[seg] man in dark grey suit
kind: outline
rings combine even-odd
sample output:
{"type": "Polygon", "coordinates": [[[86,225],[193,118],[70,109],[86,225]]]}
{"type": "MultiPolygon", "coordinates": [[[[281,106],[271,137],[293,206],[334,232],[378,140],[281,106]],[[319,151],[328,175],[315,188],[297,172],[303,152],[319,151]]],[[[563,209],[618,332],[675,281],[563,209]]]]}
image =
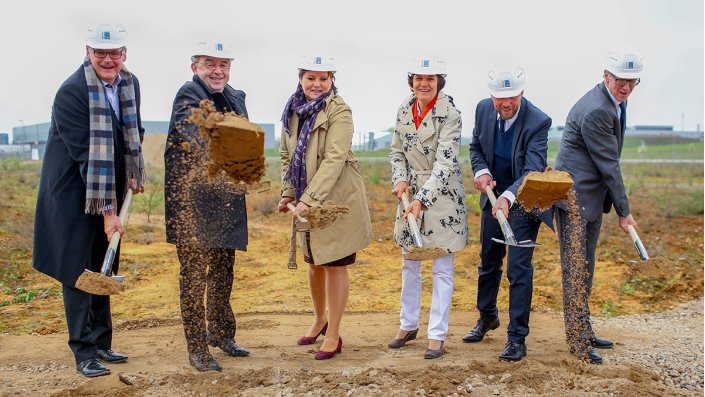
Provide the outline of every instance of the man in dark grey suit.
{"type": "Polygon", "coordinates": [[[201,100],[210,100],[219,112],[233,112],[246,118],[245,93],[228,85],[232,57],[228,48],[219,42],[200,42],[193,53],[191,67],[194,74],[193,79],[182,86],[175,96],[165,151],[165,214],[167,241],[176,245],[180,266],[180,298],[181,310],[190,364],[200,371],[221,370],[220,365],[210,353],[208,345],[219,348],[228,356],[248,356],[249,351],[235,344],[236,323],[230,301],[234,273],[235,250],[245,251],[248,243],[245,195],[221,177],[210,180],[207,174],[208,144],[195,125],[188,122],[192,107],[198,107],[201,100]],[[204,307],[204,292],[208,296],[204,307]]]}
{"type": "Polygon", "coordinates": [[[626,102],[633,89],[639,84],[643,66],[640,58],[633,54],[619,55],[611,52],[607,58],[607,66],[603,73],[603,82],[594,87],[575,104],[568,114],[555,166],[559,170],[567,171],[572,176],[577,197],[577,207],[570,208],[564,203],[557,204],[555,212],[560,243],[563,284],[564,311],[567,339],[572,353],[594,364],[602,363],[602,358],[593,348],[611,348],[613,342],[596,337],[591,327],[588,301],[591,289],[595,263],[595,252],[599,236],[603,212],[607,213],[613,205],[619,218],[619,226],[626,234],[628,225],[637,226],[631,214],[620,167],[620,157],[623,144],[626,121],[626,102]]]}
{"type": "MultiPolygon", "coordinates": [[[[502,263],[508,247],[491,239],[495,238],[504,239],[495,214],[501,210],[507,218],[518,241],[529,240],[535,241],[542,220],[552,228],[552,211],[542,214],[524,211],[516,200],[517,192],[523,181],[525,175],[531,171],[545,171],[547,159],[547,135],[552,121],[547,115],[523,97],[524,73],[521,68],[512,73],[506,72],[495,75],[491,72],[489,86],[492,97],[483,100],[477,105],[470,155],[475,178],[475,187],[481,191],[480,205],[482,209],[481,228],[481,262],[479,268],[477,303],[480,316],[474,329],[462,338],[465,343],[480,342],[488,331],[495,329],[499,326],[497,297],[502,275],[502,263]],[[491,205],[484,190],[496,181],[495,192],[500,194],[495,206],[491,205]]],[[[526,354],[525,339],[529,332],[529,318],[533,285],[532,248],[510,246],[508,250],[507,273],[510,285],[508,341],[499,359],[510,361],[520,361],[526,354]]]]}

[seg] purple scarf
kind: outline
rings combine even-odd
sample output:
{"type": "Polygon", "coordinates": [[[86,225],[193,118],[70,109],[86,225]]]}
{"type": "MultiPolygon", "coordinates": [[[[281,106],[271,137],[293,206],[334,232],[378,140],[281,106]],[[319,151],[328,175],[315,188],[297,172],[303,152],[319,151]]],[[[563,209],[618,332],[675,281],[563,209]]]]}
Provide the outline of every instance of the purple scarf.
{"type": "Polygon", "coordinates": [[[290,158],[290,164],[284,179],[285,182],[291,183],[295,190],[295,197],[298,202],[307,185],[306,160],[306,151],[313,126],[319,112],[325,105],[325,99],[330,95],[330,91],[307,103],[301,84],[299,84],[295,92],[288,100],[284,109],[281,120],[285,131],[290,137],[291,133],[289,121],[294,112],[298,115],[299,119],[304,121],[302,126],[298,132],[298,138],[296,147],[293,154],[290,158]]]}

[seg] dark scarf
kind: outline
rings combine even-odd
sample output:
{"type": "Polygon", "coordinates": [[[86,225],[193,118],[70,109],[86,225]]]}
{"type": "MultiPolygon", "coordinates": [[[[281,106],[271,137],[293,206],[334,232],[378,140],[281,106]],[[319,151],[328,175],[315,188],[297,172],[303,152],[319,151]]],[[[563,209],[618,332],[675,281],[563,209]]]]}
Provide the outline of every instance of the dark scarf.
{"type": "MultiPolygon", "coordinates": [[[[89,59],[85,57],[84,64],[84,71],[87,83],[89,97],[90,131],[89,156],[88,161],[86,190],[85,213],[90,214],[101,214],[108,208],[117,209],[114,155],[114,146],[111,108],[102,83],[98,77],[89,59]]],[[[143,186],[146,176],[137,121],[136,100],[133,77],[123,64],[120,74],[122,80],[119,85],[120,113],[124,125],[122,138],[126,144],[125,163],[127,180],[135,179],[137,187],[143,186]]]]}
{"type": "Polygon", "coordinates": [[[281,120],[285,131],[290,137],[291,133],[289,121],[295,111],[300,120],[304,120],[303,124],[298,132],[298,138],[296,147],[293,154],[290,158],[290,164],[283,181],[290,183],[294,188],[297,202],[307,186],[306,159],[306,152],[311,132],[319,111],[324,108],[326,98],[330,95],[330,91],[307,103],[301,84],[299,84],[295,92],[288,100],[284,109],[281,120]]]}

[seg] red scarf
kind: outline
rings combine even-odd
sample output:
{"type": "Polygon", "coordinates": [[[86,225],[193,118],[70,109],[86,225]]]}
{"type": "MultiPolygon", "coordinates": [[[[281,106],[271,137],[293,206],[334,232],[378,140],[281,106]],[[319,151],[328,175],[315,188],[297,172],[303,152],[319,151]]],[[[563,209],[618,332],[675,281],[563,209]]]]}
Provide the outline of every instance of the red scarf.
{"type": "Polygon", "coordinates": [[[420,116],[418,113],[418,98],[414,101],[412,109],[412,114],[417,131],[422,121],[428,113],[435,105],[438,96],[437,94],[424,110],[420,116]]]}

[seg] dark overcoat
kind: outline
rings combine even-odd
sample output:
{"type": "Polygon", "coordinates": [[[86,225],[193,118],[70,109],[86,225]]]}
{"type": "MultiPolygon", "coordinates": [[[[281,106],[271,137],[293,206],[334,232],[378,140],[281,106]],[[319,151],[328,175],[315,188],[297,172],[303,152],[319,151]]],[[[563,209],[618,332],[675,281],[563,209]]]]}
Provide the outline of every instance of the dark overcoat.
{"type": "Polygon", "coordinates": [[[245,195],[233,189],[231,185],[219,181],[209,182],[206,176],[208,160],[206,140],[201,136],[196,126],[187,122],[192,107],[198,107],[201,100],[208,99],[213,101],[219,111],[233,111],[239,115],[248,116],[245,104],[245,93],[227,85],[222,93],[211,93],[198,76],[194,75],[193,81],[187,82],[180,88],[174,100],[165,152],[165,214],[167,241],[174,244],[187,243],[206,247],[245,250],[248,242],[245,195]]]}
{"type": "MultiPolygon", "coordinates": [[[[83,65],[61,85],[54,99],[51,121],[41,173],[35,216],[33,263],[35,269],[50,276],[67,285],[74,286],[84,268],[99,272],[108,243],[104,230],[103,215],[90,215],[85,213],[86,183],[90,140],[88,90],[83,65]]],[[[126,145],[123,138],[121,124],[113,114],[112,120],[115,154],[116,193],[119,212],[126,189],[126,176],[124,168],[124,153],[126,145]]],[[[141,122],[140,107],[141,99],[138,78],[133,75],[136,99],[137,121],[141,142],[144,132],[141,122]]],[[[112,271],[116,273],[118,269],[119,251],[114,260],[112,271]]]]}

